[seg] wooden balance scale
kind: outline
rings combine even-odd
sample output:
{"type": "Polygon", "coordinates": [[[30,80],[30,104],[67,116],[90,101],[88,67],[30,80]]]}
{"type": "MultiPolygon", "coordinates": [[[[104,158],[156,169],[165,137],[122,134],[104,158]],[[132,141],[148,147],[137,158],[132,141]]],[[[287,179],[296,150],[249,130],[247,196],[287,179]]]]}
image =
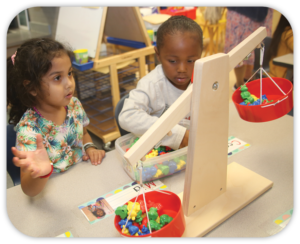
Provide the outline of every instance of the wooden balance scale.
{"type": "Polygon", "coordinates": [[[191,124],[185,176],[184,191],[177,195],[181,198],[185,216],[186,228],[183,237],[192,237],[203,236],[272,187],[273,182],[254,172],[234,162],[227,165],[227,154],[229,114],[229,72],[251,52],[254,48],[260,44],[267,35],[266,27],[261,27],[227,54],[220,53],[197,60],[194,69],[194,82],[176,101],[148,130],[133,146],[124,156],[127,161],[134,166],[152,149],[154,145],[170,132],[173,127],[184,117],[187,111],[191,111],[191,124]]]}

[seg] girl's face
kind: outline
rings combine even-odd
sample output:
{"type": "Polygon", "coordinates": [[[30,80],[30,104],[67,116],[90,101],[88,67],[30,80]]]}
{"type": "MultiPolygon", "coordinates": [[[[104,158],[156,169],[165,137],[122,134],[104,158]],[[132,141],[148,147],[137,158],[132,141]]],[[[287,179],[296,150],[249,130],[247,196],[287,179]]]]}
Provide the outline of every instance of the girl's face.
{"type": "Polygon", "coordinates": [[[102,209],[98,209],[97,208],[96,213],[99,217],[103,217],[104,215],[104,211],[102,209]]]}
{"type": "Polygon", "coordinates": [[[46,105],[52,107],[60,108],[60,107],[68,105],[74,93],[75,87],[75,82],[73,76],[72,65],[69,56],[66,54],[61,54],[60,56],[54,57],[52,61],[51,60],[52,65],[51,69],[48,71],[42,79],[42,84],[41,88],[43,93],[38,95],[38,102],[40,106],[46,105]]]}
{"type": "Polygon", "coordinates": [[[161,62],[165,75],[172,84],[179,89],[184,90],[186,89],[190,82],[194,67],[194,62],[201,57],[202,51],[199,41],[199,36],[196,34],[188,31],[182,32],[178,32],[172,35],[164,35],[164,45],[158,50],[155,46],[155,50],[159,61],[161,62]]]}

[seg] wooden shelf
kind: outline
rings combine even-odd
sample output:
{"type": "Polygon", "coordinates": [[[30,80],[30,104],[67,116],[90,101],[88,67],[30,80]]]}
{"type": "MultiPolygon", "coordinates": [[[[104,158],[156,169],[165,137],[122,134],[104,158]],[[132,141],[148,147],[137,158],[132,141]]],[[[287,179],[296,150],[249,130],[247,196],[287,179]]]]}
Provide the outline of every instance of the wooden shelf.
{"type": "MultiPolygon", "coordinates": [[[[147,32],[138,7],[103,7],[103,11],[95,57],[93,70],[97,71],[105,69],[109,70],[110,91],[112,106],[112,110],[109,111],[110,115],[114,117],[114,110],[120,99],[121,95],[127,94],[129,90],[135,88],[135,83],[128,78],[128,80],[122,79],[126,76],[130,78],[130,74],[123,74],[123,68],[128,64],[132,65],[132,60],[136,61],[136,70],[133,72],[138,73],[139,77],[140,78],[146,75],[146,60],[151,63],[148,66],[150,71],[155,68],[154,59],[155,52],[147,32]],[[145,47],[137,49],[122,47],[122,45],[117,45],[107,44],[108,50],[115,52],[116,54],[105,57],[100,55],[101,43],[107,39],[104,37],[110,37],[141,42],[145,43],[145,47]],[[119,91],[121,86],[123,90],[119,91]]],[[[96,127],[91,124],[88,129],[103,140],[104,143],[114,140],[121,136],[114,118],[100,123],[96,127]]],[[[103,119],[108,114],[93,117],[92,122],[96,123],[98,120],[103,119]]]]}

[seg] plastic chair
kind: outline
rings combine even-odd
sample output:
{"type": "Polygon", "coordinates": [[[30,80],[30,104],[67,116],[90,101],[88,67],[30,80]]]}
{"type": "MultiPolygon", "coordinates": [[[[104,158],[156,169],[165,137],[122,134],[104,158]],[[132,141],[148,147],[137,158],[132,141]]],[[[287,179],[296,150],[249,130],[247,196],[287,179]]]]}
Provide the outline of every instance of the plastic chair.
{"type": "Polygon", "coordinates": [[[16,133],[14,130],[14,125],[8,124],[7,127],[7,171],[12,179],[13,183],[15,186],[20,184],[20,168],[15,166],[12,161],[12,159],[14,156],[11,150],[11,147],[14,147],[16,142],[16,133]]]}
{"type": "Polygon", "coordinates": [[[121,128],[120,126],[118,117],[123,107],[123,106],[125,99],[129,97],[129,94],[127,94],[121,98],[116,106],[115,111],[115,118],[120,132],[121,136],[128,134],[129,132],[121,128]]]}

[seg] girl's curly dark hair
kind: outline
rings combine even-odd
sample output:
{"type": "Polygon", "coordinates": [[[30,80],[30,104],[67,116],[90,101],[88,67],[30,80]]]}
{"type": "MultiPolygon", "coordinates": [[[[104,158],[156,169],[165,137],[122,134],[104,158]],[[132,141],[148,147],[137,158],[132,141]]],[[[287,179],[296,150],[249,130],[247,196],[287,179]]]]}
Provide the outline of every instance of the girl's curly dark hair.
{"type": "Polygon", "coordinates": [[[48,72],[52,65],[51,62],[53,58],[61,55],[66,54],[72,59],[74,55],[70,48],[67,47],[59,42],[49,38],[37,38],[24,42],[18,49],[13,63],[11,57],[7,58],[7,106],[10,106],[9,120],[9,124],[17,124],[27,109],[36,105],[35,97],[31,95],[30,91],[35,91],[39,92],[41,89],[41,81],[44,75],[48,72]],[[30,81],[26,82],[23,81],[30,81]]]}
{"type": "Polygon", "coordinates": [[[158,51],[164,44],[164,37],[167,35],[172,35],[178,32],[178,31],[183,32],[187,31],[190,32],[196,33],[199,37],[199,44],[202,50],[203,48],[203,33],[201,27],[193,20],[185,16],[173,16],[160,25],[157,31],[157,39],[156,44],[158,51]]]}

